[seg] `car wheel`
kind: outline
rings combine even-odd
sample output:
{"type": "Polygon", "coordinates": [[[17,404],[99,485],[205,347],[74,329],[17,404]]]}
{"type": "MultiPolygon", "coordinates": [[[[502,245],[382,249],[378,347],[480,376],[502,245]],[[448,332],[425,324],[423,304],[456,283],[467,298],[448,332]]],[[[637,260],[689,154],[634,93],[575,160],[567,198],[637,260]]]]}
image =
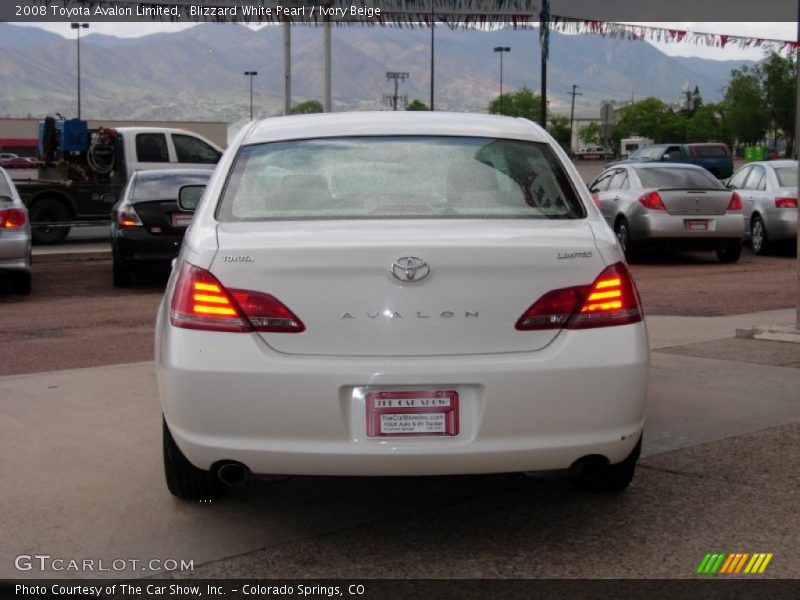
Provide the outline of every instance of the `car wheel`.
{"type": "Polygon", "coordinates": [[[630,232],[630,228],[629,224],[625,218],[619,218],[615,225],[614,230],[615,234],[623,252],[626,256],[630,256],[631,252],[630,232]]]}
{"type": "Polygon", "coordinates": [[[67,222],[72,218],[69,209],[61,202],[52,198],[45,198],[34,203],[29,212],[30,219],[32,226],[32,241],[36,244],[54,244],[62,241],[69,235],[70,227],[37,227],[36,223],[54,223],[67,222]]]}
{"type": "Polygon", "coordinates": [[[217,498],[223,493],[225,486],[217,477],[215,473],[195,467],[185,456],[178,447],[173,438],[163,417],[163,458],[167,487],[172,494],[179,498],[189,500],[209,500],[217,498]]]}
{"type": "Polygon", "coordinates": [[[716,254],[720,262],[725,263],[734,263],[740,259],[742,249],[741,244],[734,246],[729,246],[717,249],[716,254]]]}
{"type": "Polygon", "coordinates": [[[637,462],[641,453],[642,439],[641,437],[632,451],[622,462],[612,465],[607,465],[583,470],[578,474],[571,477],[570,482],[578,489],[595,492],[619,492],[627,488],[633,479],[637,462]]]}
{"type": "Polygon", "coordinates": [[[762,218],[757,215],[752,219],[750,227],[751,241],[753,252],[758,255],[762,255],[767,252],[769,245],[767,234],[762,218]]]}
{"type": "Polygon", "coordinates": [[[131,286],[133,277],[132,274],[131,269],[115,256],[114,256],[112,270],[112,280],[114,287],[123,288],[131,286]]]}
{"type": "Polygon", "coordinates": [[[12,282],[12,292],[19,295],[29,295],[31,291],[31,274],[27,272],[20,272],[15,274],[15,276],[12,282]]]}

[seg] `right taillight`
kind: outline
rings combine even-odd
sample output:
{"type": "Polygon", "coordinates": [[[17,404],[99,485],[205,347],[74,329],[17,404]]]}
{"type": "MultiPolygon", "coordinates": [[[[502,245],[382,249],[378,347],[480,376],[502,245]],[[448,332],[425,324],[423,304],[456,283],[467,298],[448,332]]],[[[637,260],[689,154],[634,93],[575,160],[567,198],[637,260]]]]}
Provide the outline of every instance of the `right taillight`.
{"type": "Polygon", "coordinates": [[[643,315],[639,295],[627,266],[622,261],[606,268],[591,285],[565,288],[548,292],[533,304],[517,321],[515,328],[522,331],[566,328],[571,329],[583,329],[627,324],[642,321],[643,315]]]}
{"type": "Polygon", "coordinates": [[[258,292],[242,290],[227,290],[217,278],[206,270],[184,262],[181,268],[171,302],[170,321],[175,327],[213,331],[236,332],[265,331],[270,332],[299,333],[305,330],[303,323],[283,304],[271,295],[258,292]]]}
{"type": "Polygon", "coordinates": [[[640,196],[638,200],[645,208],[652,210],[665,211],[666,209],[660,196],[657,191],[651,191],[640,196]]]}
{"type": "Polygon", "coordinates": [[[26,222],[26,211],[19,209],[8,209],[4,210],[0,210],[0,229],[12,229],[22,227],[26,222]]]}
{"type": "Polygon", "coordinates": [[[776,208],[798,208],[798,202],[797,198],[778,197],[774,199],[776,208]]]}
{"type": "Polygon", "coordinates": [[[733,191],[732,195],[726,210],[729,211],[742,211],[742,204],[741,199],[737,192],[733,191]]]}

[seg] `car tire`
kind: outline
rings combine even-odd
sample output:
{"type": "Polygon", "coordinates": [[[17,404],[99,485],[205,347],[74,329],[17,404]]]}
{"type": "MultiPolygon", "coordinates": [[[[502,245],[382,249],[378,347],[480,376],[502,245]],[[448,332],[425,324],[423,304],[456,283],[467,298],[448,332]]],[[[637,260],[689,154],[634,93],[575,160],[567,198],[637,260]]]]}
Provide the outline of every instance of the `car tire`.
{"type": "Polygon", "coordinates": [[[29,295],[31,291],[31,274],[27,272],[16,273],[12,283],[12,293],[19,295],[29,295]]]}
{"type": "Polygon", "coordinates": [[[633,480],[637,462],[641,453],[642,437],[640,437],[632,452],[620,463],[584,470],[578,475],[573,476],[569,479],[573,486],[584,491],[599,492],[619,492],[625,490],[633,480]]]}
{"type": "Polygon", "coordinates": [[[126,288],[131,286],[133,281],[133,275],[130,268],[115,256],[113,260],[112,271],[112,282],[114,287],[121,288],[126,288]]]}
{"type": "Polygon", "coordinates": [[[226,486],[217,478],[216,473],[198,468],[191,463],[181,451],[175,442],[163,417],[163,458],[166,482],[169,490],[176,497],[187,500],[211,500],[220,497],[226,486]]]}
{"type": "Polygon", "coordinates": [[[734,263],[738,261],[741,255],[742,249],[741,244],[733,246],[728,246],[716,249],[716,255],[721,263],[734,263]]]}
{"type": "Polygon", "coordinates": [[[751,221],[750,228],[751,246],[755,254],[760,255],[766,254],[769,248],[769,242],[766,229],[762,219],[760,216],[756,215],[751,221]]]}
{"type": "Polygon", "coordinates": [[[614,232],[621,247],[626,257],[630,257],[631,253],[630,226],[627,220],[623,216],[617,220],[614,226],[614,232]]]}
{"type": "Polygon", "coordinates": [[[32,226],[32,240],[34,244],[46,245],[58,243],[62,241],[69,235],[70,227],[63,227],[41,228],[34,226],[40,222],[66,222],[71,220],[71,214],[69,209],[61,202],[53,198],[44,198],[34,203],[29,210],[29,216],[32,226]]]}

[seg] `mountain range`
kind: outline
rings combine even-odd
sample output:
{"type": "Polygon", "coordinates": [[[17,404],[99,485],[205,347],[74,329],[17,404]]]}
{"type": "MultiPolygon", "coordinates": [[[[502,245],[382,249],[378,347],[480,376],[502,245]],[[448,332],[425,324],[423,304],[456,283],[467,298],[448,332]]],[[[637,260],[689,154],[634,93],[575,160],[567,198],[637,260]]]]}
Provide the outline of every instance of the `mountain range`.
{"type": "MultiPolygon", "coordinates": [[[[249,112],[249,84],[242,71],[254,69],[254,110],[257,117],[280,113],[283,105],[283,47],[281,27],[268,26],[255,30],[242,25],[205,23],[181,31],[126,38],[90,33],[81,37],[82,116],[92,118],[237,121],[249,112]]],[[[568,36],[552,32],[548,70],[548,99],[552,113],[569,114],[571,85],[577,84],[582,95],[576,98],[576,117],[597,118],[602,99],[622,101],[655,96],[674,103],[685,83],[698,88],[706,102],[720,100],[731,70],[751,61],[718,61],[668,56],[646,42],[589,35],[568,36]]],[[[540,84],[540,53],[537,29],[478,31],[437,27],[435,34],[435,109],[485,111],[490,100],[499,94],[499,55],[492,50],[498,45],[512,48],[504,55],[503,80],[505,93],[526,86],[538,93],[540,84]]],[[[391,92],[386,71],[409,72],[409,77],[400,85],[400,94],[429,103],[430,90],[430,29],[365,26],[333,26],[332,83],[334,110],[381,109],[383,96],[391,92]]],[[[40,116],[57,112],[69,117],[76,113],[76,41],[36,28],[0,23],[0,116],[40,116]]],[[[323,98],[323,29],[304,25],[292,28],[292,89],[294,102],[323,98]]]]}

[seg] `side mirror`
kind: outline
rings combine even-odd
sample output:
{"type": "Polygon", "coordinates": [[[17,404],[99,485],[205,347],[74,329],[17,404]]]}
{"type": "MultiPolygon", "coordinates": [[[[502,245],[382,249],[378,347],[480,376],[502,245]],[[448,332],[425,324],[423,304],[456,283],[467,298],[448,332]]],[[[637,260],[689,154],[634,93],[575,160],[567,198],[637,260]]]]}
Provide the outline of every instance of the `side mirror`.
{"type": "Polygon", "coordinates": [[[194,212],[197,207],[205,189],[205,185],[192,184],[183,186],[179,189],[178,200],[178,206],[181,211],[188,212],[194,212]]]}

